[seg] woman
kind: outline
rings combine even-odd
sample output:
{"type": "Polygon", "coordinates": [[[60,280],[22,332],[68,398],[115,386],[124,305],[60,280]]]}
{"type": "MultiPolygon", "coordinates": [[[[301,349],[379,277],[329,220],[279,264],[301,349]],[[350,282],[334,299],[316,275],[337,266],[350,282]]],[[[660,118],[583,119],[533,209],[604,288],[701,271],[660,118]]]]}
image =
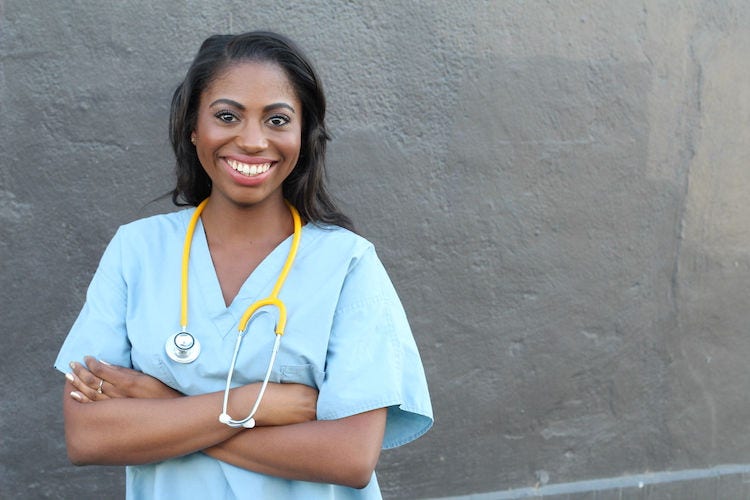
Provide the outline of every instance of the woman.
{"type": "Polygon", "coordinates": [[[90,286],[86,302],[54,364],[66,374],[63,406],[68,454],[75,464],[126,464],[127,488],[129,498],[380,498],[374,471],[381,449],[401,445],[425,433],[433,421],[422,365],[400,302],[370,243],[352,232],[349,220],[336,209],[324,186],[325,99],[317,76],[300,51],[286,38],[272,33],[255,32],[233,36],[212,36],[205,41],[173,98],[170,122],[171,141],[177,158],[177,185],[172,195],[175,204],[198,207],[136,221],[120,228],[106,250],[90,286]],[[252,315],[238,351],[236,341],[251,303],[277,293],[288,315],[273,307],[261,307],[252,315]],[[270,333],[285,322],[286,328],[262,401],[256,405],[276,337],[270,333]],[[251,413],[257,407],[247,428],[226,426],[251,413]],[[227,400],[224,391],[234,352],[237,356],[227,400]],[[304,226],[295,231],[295,208],[304,226]],[[282,268],[294,257],[284,281],[282,268]],[[184,273],[179,256],[187,262],[184,273]]]}

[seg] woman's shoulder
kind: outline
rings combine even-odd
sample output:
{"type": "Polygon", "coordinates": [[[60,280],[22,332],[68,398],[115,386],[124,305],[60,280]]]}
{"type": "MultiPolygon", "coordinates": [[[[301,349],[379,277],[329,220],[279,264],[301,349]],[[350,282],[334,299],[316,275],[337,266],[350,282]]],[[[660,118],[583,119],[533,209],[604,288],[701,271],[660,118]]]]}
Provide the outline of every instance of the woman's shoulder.
{"type": "Polygon", "coordinates": [[[364,237],[348,229],[333,225],[328,225],[316,223],[308,223],[304,230],[307,234],[310,245],[317,248],[322,247],[335,250],[339,253],[359,254],[367,251],[373,248],[373,244],[364,237]]]}
{"type": "Polygon", "coordinates": [[[123,225],[118,228],[118,236],[123,237],[130,241],[134,240],[143,239],[153,242],[157,240],[174,236],[183,237],[191,215],[195,209],[193,207],[172,212],[159,214],[137,219],[123,225]]]}
{"type": "Polygon", "coordinates": [[[346,269],[348,273],[356,268],[379,270],[383,267],[374,244],[366,238],[347,229],[336,226],[307,224],[304,229],[299,254],[304,259],[311,259],[322,268],[346,269]]]}

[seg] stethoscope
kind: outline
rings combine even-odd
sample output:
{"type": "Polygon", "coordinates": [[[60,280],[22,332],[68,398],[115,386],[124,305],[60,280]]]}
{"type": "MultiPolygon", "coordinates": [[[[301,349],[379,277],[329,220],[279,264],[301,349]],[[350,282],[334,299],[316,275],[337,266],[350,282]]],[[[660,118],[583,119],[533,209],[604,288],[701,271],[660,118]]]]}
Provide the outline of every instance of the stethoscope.
{"type": "MultiPolygon", "coordinates": [[[[253,303],[245,311],[240,320],[238,327],[238,334],[227,378],[224,394],[222,412],[219,416],[219,421],[231,427],[253,428],[255,424],[254,415],[257,411],[267,386],[284,331],[287,317],[285,305],[278,296],[296,256],[301,234],[301,220],[298,212],[290,203],[286,202],[293,219],[294,231],[290,249],[283,267],[269,296],[253,303]],[[240,346],[246,331],[247,325],[254,313],[259,309],[268,306],[275,306],[280,314],[275,329],[275,339],[266,373],[255,402],[248,416],[240,420],[233,420],[227,412],[229,392],[240,346]]],[[[168,357],[177,363],[190,363],[196,359],[200,353],[200,342],[187,330],[188,290],[188,273],[190,250],[193,237],[200,215],[208,201],[208,197],[197,206],[188,225],[183,250],[181,274],[181,311],[180,318],[181,330],[167,339],[165,347],[168,357]]]]}

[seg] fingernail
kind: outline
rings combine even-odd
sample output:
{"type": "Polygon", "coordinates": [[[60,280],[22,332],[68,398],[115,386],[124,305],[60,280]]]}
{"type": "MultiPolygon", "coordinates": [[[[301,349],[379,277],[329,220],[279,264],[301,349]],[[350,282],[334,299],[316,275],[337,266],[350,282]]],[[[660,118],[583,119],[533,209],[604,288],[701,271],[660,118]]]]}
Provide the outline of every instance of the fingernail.
{"type": "Polygon", "coordinates": [[[76,365],[76,362],[75,361],[71,361],[69,364],[69,365],[71,369],[75,369],[76,365]]]}
{"type": "Polygon", "coordinates": [[[74,382],[75,378],[74,378],[73,374],[70,373],[66,373],[65,375],[66,379],[70,381],[70,382],[74,382]]]}
{"type": "Polygon", "coordinates": [[[72,391],[70,394],[72,398],[76,399],[78,401],[82,401],[82,396],[79,392],[75,391],[72,391]]]}
{"type": "Polygon", "coordinates": [[[99,362],[105,365],[110,366],[111,366],[111,364],[101,359],[99,359],[99,362]]]}

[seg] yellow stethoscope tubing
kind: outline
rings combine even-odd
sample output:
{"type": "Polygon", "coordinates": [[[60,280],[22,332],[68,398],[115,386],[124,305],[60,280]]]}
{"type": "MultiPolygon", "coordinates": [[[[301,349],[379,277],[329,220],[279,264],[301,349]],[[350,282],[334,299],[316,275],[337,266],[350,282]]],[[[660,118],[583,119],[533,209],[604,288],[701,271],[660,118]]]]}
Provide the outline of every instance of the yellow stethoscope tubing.
{"type": "MultiPolygon", "coordinates": [[[[283,335],[287,316],[285,306],[278,296],[295,259],[301,236],[301,220],[298,212],[295,207],[285,200],[293,219],[294,231],[289,253],[270,295],[266,298],[252,304],[243,314],[239,323],[238,330],[244,332],[250,319],[255,312],[262,307],[273,305],[279,309],[279,319],[275,331],[279,335],[283,335]]],[[[183,333],[187,329],[188,319],[188,298],[189,260],[193,236],[200,216],[210,198],[206,198],[196,208],[189,222],[184,243],[181,270],[181,307],[180,322],[183,333]]]]}
{"type": "Polygon", "coordinates": [[[301,236],[301,221],[298,211],[288,202],[286,202],[292,216],[294,231],[289,253],[270,295],[265,299],[256,302],[247,309],[241,318],[238,328],[240,332],[244,332],[247,326],[248,321],[259,308],[269,305],[275,305],[279,311],[279,319],[275,331],[277,335],[283,335],[286,323],[287,315],[285,306],[278,296],[296,257],[297,252],[301,236]]]}
{"type": "Polygon", "coordinates": [[[188,226],[184,243],[181,270],[181,303],[180,324],[183,332],[186,332],[188,321],[188,287],[189,259],[193,237],[197,224],[199,218],[209,199],[205,198],[196,208],[192,216],[188,226]]]}

